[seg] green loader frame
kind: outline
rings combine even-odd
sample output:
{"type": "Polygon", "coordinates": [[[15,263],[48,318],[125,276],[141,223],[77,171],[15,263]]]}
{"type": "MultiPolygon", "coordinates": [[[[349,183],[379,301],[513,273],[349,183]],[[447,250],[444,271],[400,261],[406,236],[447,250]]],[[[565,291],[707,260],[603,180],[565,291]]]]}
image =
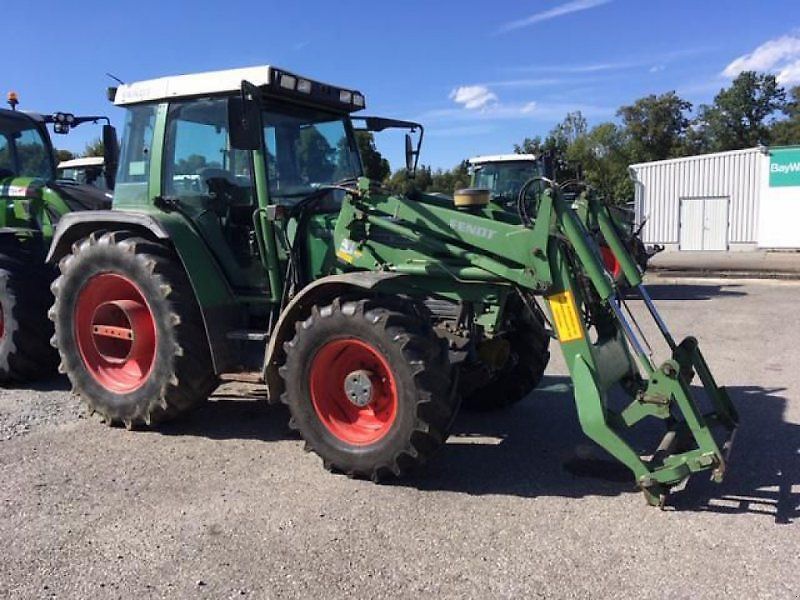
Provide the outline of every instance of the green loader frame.
{"type": "MultiPolygon", "coordinates": [[[[465,298],[488,295],[485,288],[476,295],[474,287],[512,284],[544,296],[574,385],[575,401],[582,429],[590,438],[631,470],[650,504],[662,505],[669,489],[680,484],[693,473],[711,469],[714,481],[721,481],[739,419],[725,388],[717,385],[695,339],[690,336],[677,345],[644,286],[640,272],[613,223],[607,206],[587,191],[582,199],[623,270],[626,283],[637,291],[671,351],[671,357],[659,364],[654,361],[649,345],[621,295],[618,285],[607,271],[596,243],[555,182],[543,179],[548,189],[540,195],[532,227],[520,228],[518,224],[487,221],[484,210],[471,213],[436,204],[373,194],[367,182],[345,201],[336,229],[335,236],[339,257],[357,269],[391,271],[408,275],[401,287],[435,295],[456,282],[452,296],[465,298]],[[623,437],[624,432],[649,416],[664,421],[667,431],[649,460],[643,459],[623,437]],[[378,229],[414,243],[412,251],[376,245],[369,234],[378,229]],[[619,413],[609,407],[608,392],[620,383],[631,400],[619,413]],[[690,387],[696,375],[713,405],[713,411],[702,413],[690,387]],[[588,328],[585,317],[594,303],[594,323],[588,328]],[[713,434],[715,428],[724,430],[719,443],[713,434]]],[[[486,312],[484,320],[489,327],[498,315],[486,312]]]]}

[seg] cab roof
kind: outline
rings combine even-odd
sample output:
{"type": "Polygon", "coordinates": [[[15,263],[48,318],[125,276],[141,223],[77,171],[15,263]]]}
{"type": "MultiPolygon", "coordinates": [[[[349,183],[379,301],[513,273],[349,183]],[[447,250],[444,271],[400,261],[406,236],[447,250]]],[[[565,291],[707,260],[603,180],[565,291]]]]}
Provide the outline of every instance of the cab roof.
{"type": "Polygon", "coordinates": [[[171,76],[120,85],[116,90],[113,100],[115,105],[119,106],[187,97],[194,97],[230,93],[240,91],[243,80],[265,90],[314,102],[341,104],[339,108],[350,111],[364,108],[364,96],[358,91],[315,81],[269,65],[258,66],[171,76]]]}
{"type": "Polygon", "coordinates": [[[539,161],[539,156],[532,154],[503,154],[501,155],[493,155],[479,156],[468,159],[469,164],[473,165],[497,162],[528,161],[539,161]]]}

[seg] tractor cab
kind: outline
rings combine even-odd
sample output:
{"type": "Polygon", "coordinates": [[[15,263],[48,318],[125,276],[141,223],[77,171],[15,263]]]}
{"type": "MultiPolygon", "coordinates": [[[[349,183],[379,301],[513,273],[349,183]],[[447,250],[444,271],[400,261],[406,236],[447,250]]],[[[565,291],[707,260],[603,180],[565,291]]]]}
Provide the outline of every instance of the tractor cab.
{"type": "MultiPolygon", "coordinates": [[[[531,179],[545,175],[543,163],[539,156],[529,154],[513,154],[509,155],[478,156],[468,160],[471,170],[471,188],[489,190],[491,201],[500,206],[507,208],[516,206],[517,199],[522,186],[531,179]]],[[[532,189],[529,193],[532,197],[536,190],[532,189]]]]}
{"type": "Polygon", "coordinates": [[[287,263],[296,262],[291,274],[297,286],[334,270],[335,257],[331,249],[325,250],[326,232],[330,230],[345,195],[345,185],[353,185],[363,174],[355,130],[379,131],[394,126],[420,132],[416,146],[408,137],[408,162],[412,169],[418,159],[422,127],[416,123],[363,116],[355,127],[351,115],[365,107],[365,98],[359,91],[323,83],[269,66],[263,66],[163,78],[124,85],[109,91],[115,104],[127,111],[113,206],[124,211],[171,212],[184,216],[203,239],[235,294],[275,300],[286,283],[282,274],[287,263]],[[295,238],[299,223],[315,252],[305,252],[295,238]]]}

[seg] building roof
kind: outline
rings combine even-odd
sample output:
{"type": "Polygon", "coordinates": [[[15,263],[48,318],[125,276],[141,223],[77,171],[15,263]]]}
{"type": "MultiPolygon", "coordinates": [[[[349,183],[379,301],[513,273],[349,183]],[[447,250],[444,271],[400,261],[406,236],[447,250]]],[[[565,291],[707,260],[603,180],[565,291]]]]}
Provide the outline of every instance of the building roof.
{"type": "Polygon", "coordinates": [[[493,155],[479,156],[468,159],[468,162],[473,165],[494,162],[526,161],[539,161],[539,156],[532,154],[502,154],[500,155],[493,155]]]}
{"type": "Polygon", "coordinates": [[[694,160],[751,153],[759,152],[766,153],[770,150],[765,146],[757,146],[757,147],[735,150],[704,154],[654,161],[631,164],[629,168],[636,168],[647,167],[655,165],[661,165],[692,161],[694,160]]]}

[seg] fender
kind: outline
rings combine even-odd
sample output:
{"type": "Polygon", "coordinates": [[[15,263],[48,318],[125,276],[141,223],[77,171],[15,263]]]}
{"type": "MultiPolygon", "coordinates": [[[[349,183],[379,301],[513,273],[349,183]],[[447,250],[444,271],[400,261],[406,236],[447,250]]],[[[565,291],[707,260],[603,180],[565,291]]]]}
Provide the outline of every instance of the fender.
{"type": "Polygon", "coordinates": [[[269,403],[274,403],[279,401],[283,388],[283,381],[279,374],[279,369],[285,360],[284,343],[293,337],[295,332],[295,324],[309,314],[313,305],[331,301],[334,298],[348,292],[359,291],[376,291],[389,282],[393,283],[402,278],[408,278],[408,275],[386,272],[373,272],[363,271],[327,276],[316,280],[306,286],[293,298],[282,312],[276,324],[274,331],[269,340],[262,375],[267,387],[269,403]]]}
{"type": "Polygon", "coordinates": [[[71,212],[63,216],[58,225],[46,258],[47,262],[54,265],[70,251],[72,244],[95,231],[124,229],[134,231],[145,237],[168,243],[175,251],[190,282],[201,312],[215,373],[220,374],[236,367],[236,352],[227,336],[228,332],[242,327],[242,316],[233,307],[238,306],[235,295],[217,262],[206,246],[179,215],[162,213],[154,214],[116,210],[96,210],[90,211],[71,212]]]}

